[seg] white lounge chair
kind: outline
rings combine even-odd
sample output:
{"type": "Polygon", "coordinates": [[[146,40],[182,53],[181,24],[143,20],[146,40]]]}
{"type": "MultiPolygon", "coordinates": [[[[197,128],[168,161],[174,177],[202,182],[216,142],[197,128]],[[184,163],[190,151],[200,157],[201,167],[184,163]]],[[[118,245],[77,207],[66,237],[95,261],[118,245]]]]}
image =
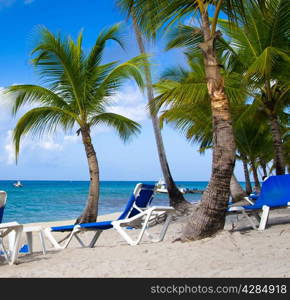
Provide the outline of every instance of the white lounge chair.
{"type": "Polygon", "coordinates": [[[255,202],[251,205],[241,206],[232,206],[228,208],[227,213],[230,214],[243,214],[248,220],[254,229],[264,230],[266,228],[269,216],[270,210],[285,208],[290,208],[290,175],[283,175],[271,176],[263,182],[262,186],[261,191],[255,202]],[[252,215],[258,220],[259,224],[258,227],[255,223],[250,217],[252,215]],[[261,216],[258,214],[261,213],[261,216]]]}
{"type": "Polygon", "coordinates": [[[1,223],[2,221],[4,210],[6,203],[7,197],[7,193],[4,191],[0,191],[0,252],[4,257],[9,264],[15,264],[17,261],[19,250],[20,244],[20,240],[22,233],[23,229],[23,225],[18,224],[17,222],[1,223]],[[4,244],[4,238],[6,237],[9,239],[8,244],[9,244],[8,248],[7,250],[4,244]],[[13,239],[9,238],[9,236],[13,235],[13,239]]]}
{"type": "Polygon", "coordinates": [[[131,245],[138,245],[145,233],[152,242],[158,242],[163,240],[170,222],[172,213],[174,212],[174,208],[165,206],[155,206],[149,207],[155,191],[155,186],[141,183],[137,184],[131,197],[128,202],[124,211],[117,220],[89,223],[67,225],[63,226],[51,227],[45,229],[45,234],[46,236],[55,248],[60,249],[66,248],[69,244],[72,238],[75,237],[83,248],[87,246],[84,243],[78,235],[80,232],[87,231],[95,231],[95,234],[87,247],[95,247],[94,246],[102,231],[113,228],[131,245]],[[165,213],[168,215],[158,238],[154,238],[148,231],[151,222],[165,213]],[[64,245],[60,245],[56,240],[52,233],[53,232],[71,232],[71,233],[64,245]],[[128,227],[141,229],[139,235],[135,240],[129,236],[125,229],[128,227]]]}

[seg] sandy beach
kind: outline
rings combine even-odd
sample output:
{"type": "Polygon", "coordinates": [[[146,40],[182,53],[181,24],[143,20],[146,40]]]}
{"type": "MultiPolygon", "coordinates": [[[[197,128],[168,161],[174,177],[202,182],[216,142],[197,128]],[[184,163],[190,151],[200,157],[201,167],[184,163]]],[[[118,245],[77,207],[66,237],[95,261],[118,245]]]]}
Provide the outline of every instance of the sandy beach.
{"type": "MultiPolygon", "coordinates": [[[[135,278],[142,277],[176,277],[180,278],[193,277],[274,277],[290,277],[290,262],[289,258],[290,244],[290,222],[289,209],[271,211],[268,229],[264,231],[254,231],[245,220],[240,217],[238,223],[236,217],[231,216],[227,217],[227,223],[223,231],[214,237],[194,242],[181,243],[172,241],[179,236],[185,219],[179,219],[172,222],[163,241],[158,243],[151,243],[144,237],[140,245],[130,247],[115,230],[108,230],[103,232],[94,248],[81,248],[75,239],[70,244],[66,250],[56,250],[51,248],[50,243],[46,240],[48,251],[45,256],[41,253],[40,243],[37,235],[34,236],[34,254],[20,254],[17,265],[10,266],[0,261],[0,277],[35,278],[52,278],[115,277],[135,278]],[[237,226],[232,231],[232,221],[237,226]]],[[[71,221],[61,222],[37,223],[45,227],[62,224],[70,224],[71,221]]],[[[118,214],[100,216],[98,220],[105,220],[114,219],[118,214]]],[[[151,233],[158,232],[161,225],[157,225],[151,228],[151,233]]],[[[86,232],[83,237],[89,238],[92,233],[86,232]]],[[[130,234],[137,234],[137,230],[131,230],[130,234]]],[[[58,240],[64,235],[61,233],[57,235],[58,240]]]]}

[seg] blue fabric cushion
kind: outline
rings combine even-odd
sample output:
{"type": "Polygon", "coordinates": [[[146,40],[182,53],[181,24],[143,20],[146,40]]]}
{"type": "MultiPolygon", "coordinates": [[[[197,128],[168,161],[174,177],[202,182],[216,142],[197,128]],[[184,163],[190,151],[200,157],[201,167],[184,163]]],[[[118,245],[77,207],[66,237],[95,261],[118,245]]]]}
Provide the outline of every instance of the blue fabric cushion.
{"type": "Polygon", "coordinates": [[[255,194],[251,194],[249,197],[250,199],[257,200],[259,197],[259,195],[255,194]]]}
{"type": "Polygon", "coordinates": [[[3,207],[0,207],[0,224],[2,222],[4,211],[5,206],[1,206],[3,207]]]}
{"type": "MultiPolygon", "coordinates": [[[[108,229],[113,227],[111,223],[113,222],[111,221],[106,221],[102,222],[98,222],[88,223],[79,224],[81,228],[93,229],[100,230],[108,229]]],[[[76,225],[64,225],[66,226],[61,226],[51,227],[51,230],[54,231],[62,231],[60,232],[68,231],[72,231],[75,226],[76,225]]]]}
{"type": "Polygon", "coordinates": [[[265,205],[269,206],[270,208],[285,207],[290,200],[290,174],[286,174],[288,175],[283,175],[271,176],[263,182],[262,186],[261,191],[256,202],[252,205],[242,206],[247,210],[252,210],[261,209],[265,205]]]}

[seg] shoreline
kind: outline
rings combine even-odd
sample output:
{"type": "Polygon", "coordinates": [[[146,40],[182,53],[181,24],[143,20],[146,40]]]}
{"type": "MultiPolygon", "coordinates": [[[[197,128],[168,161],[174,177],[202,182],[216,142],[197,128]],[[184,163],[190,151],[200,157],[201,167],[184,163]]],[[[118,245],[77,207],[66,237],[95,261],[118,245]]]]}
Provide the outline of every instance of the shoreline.
{"type": "MultiPolygon", "coordinates": [[[[0,277],[13,277],[24,278],[28,277],[41,278],[63,278],[67,277],[80,278],[88,277],[103,278],[116,277],[120,278],[157,277],[173,278],[206,277],[214,278],[223,277],[290,277],[290,263],[289,258],[290,242],[290,222],[289,209],[280,209],[270,213],[269,227],[263,231],[254,230],[242,218],[232,232],[232,223],[235,219],[228,219],[223,231],[213,237],[193,242],[183,243],[179,242],[171,243],[180,235],[185,219],[179,219],[172,222],[163,241],[158,243],[151,243],[145,236],[138,246],[129,246],[116,231],[112,229],[104,230],[94,248],[81,248],[74,238],[68,248],[63,250],[56,250],[51,248],[49,243],[46,239],[47,255],[42,254],[38,235],[34,236],[34,244],[35,252],[31,254],[20,254],[18,265],[9,266],[0,262],[0,277]]],[[[45,227],[70,223],[71,219],[59,222],[30,223],[24,225],[41,225],[45,227]]],[[[98,221],[114,219],[118,217],[119,213],[100,215],[98,221]]],[[[159,224],[151,228],[151,233],[158,233],[161,227],[159,224]]],[[[90,239],[92,232],[82,233],[82,239],[90,239]]],[[[129,235],[138,235],[138,230],[130,230],[129,235]]],[[[58,240],[68,233],[57,233],[58,240]]]]}
{"type": "MultiPolygon", "coordinates": [[[[75,221],[75,219],[68,219],[66,220],[53,221],[37,222],[23,223],[23,225],[28,226],[40,226],[47,227],[65,225],[69,225],[74,223],[75,221]]],[[[122,212],[117,212],[113,213],[100,215],[97,217],[97,222],[102,221],[109,220],[113,220],[119,217],[121,213],[122,212]]]]}

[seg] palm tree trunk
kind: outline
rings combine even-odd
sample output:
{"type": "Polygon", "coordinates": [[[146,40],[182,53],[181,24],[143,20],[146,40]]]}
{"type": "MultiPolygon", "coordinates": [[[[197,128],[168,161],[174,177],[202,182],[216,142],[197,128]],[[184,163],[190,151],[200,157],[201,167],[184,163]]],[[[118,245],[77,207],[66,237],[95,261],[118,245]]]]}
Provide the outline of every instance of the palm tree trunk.
{"type": "Polygon", "coordinates": [[[230,192],[232,200],[233,203],[243,200],[246,195],[246,192],[245,192],[234,174],[233,172],[233,174],[230,183],[230,192]]]}
{"type": "Polygon", "coordinates": [[[248,164],[245,158],[243,156],[242,160],[244,172],[246,187],[246,191],[249,196],[252,192],[252,187],[251,183],[250,176],[248,168],[248,164]]]}
{"type": "Polygon", "coordinates": [[[260,163],[263,173],[263,177],[268,177],[267,166],[264,160],[262,159],[261,158],[260,163]]]}
{"type": "Polygon", "coordinates": [[[88,163],[90,178],[90,182],[89,193],[88,197],[87,204],[81,216],[77,219],[76,223],[84,223],[95,222],[97,218],[98,212],[99,190],[99,168],[95,150],[94,149],[91,139],[89,127],[83,127],[81,130],[82,140],[84,145],[88,163]]]}
{"type": "Polygon", "coordinates": [[[232,176],[235,163],[235,143],[229,106],[229,102],[224,90],[224,80],[221,74],[219,64],[214,47],[214,41],[219,33],[215,33],[215,37],[211,37],[209,19],[207,10],[202,13],[202,30],[204,38],[204,42],[200,46],[203,54],[204,60],[208,91],[211,101],[211,106],[213,121],[213,136],[214,146],[213,150],[212,171],[210,181],[202,197],[200,204],[196,205],[194,210],[183,230],[182,235],[179,239],[181,241],[201,239],[212,235],[224,228],[225,218],[225,214],[230,194],[230,181],[232,176]]]}
{"type": "Polygon", "coordinates": [[[251,162],[251,166],[253,173],[254,182],[255,186],[255,190],[258,194],[259,193],[261,188],[260,183],[258,176],[258,174],[256,166],[254,161],[252,159],[251,162]]]}
{"type": "MultiPolygon", "coordinates": [[[[170,205],[172,206],[181,213],[187,213],[191,206],[191,204],[185,200],[182,194],[177,187],[172,177],[168,163],[165,150],[158,119],[157,115],[156,115],[151,108],[151,117],[158,153],[160,164],[165,182],[167,187],[169,198],[170,205]]],[[[142,38],[142,34],[137,23],[136,18],[132,10],[131,15],[133,20],[133,24],[137,42],[141,54],[146,54],[144,43],[142,38]]],[[[149,104],[153,98],[154,100],[154,95],[152,86],[152,82],[151,73],[148,65],[144,65],[147,88],[147,96],[148,102],[149,104]]]]}
{"type": "Polygon", "coordinates": [[[275,150],[274,163],[276,171],[276,175],[284,175],[285,173],[285,164],[283,152],[282,143],[282,138],[280,129],[280,125],[278,119],[276,115],[271,115],[270,118],[270,125],[272,134],[274,150],[275,150]]]}

